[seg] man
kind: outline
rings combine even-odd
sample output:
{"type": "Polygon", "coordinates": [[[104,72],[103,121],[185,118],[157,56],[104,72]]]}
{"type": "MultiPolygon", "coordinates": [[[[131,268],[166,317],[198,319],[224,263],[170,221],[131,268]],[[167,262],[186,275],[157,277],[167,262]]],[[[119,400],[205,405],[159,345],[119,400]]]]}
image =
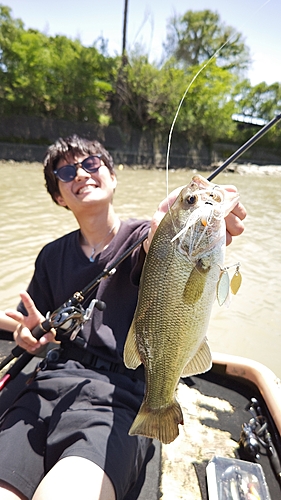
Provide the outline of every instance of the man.
{"type": "MultiPolygon", "coordinates": [[[[136,307],[139,279],[144,259],[154,232],[161,218],[167,210],[168,200],[163,200],[151,222],[135,220],[120,221],[114,210],[112,202],[117,183],[112,158],[100,143],[73,136],[66,139],[60,139],[49,148],[44,163],[44,170],[47,189],[56,203],[72,211],[80,228],[45,246],[36,259],[34,275],[26,292],[22,292],[18,311],[7,311],[8,316],[19,323],[14,335],[17,344],[32,353],[55,338],[50,331],[38,341],[31,335],[31,330],[42,321],[48,311],[54,311],[76,292],[81,290],[132,245],[147,234],[149,238],[118,266],[116,273],[102,281],[94,293],[82,303],[86,308],[93,297],[106,303],[106,309],[102,311],[95,309],[92,320],[85,324],[78,335],[81,347],[62,337],[56,360],[46,359],[32,382],[2,418],[0,430],[0,449],[5,451],[0,454],[0,500],[31,499],[38,500],[75,499],[80,498],[107,500],[122,500],[134,485],[142,467],[151,440],[142,436],[127,436],[144,394],[143,370],[126,370],[122,358],[124,343],[136,307]]],[[[242,221],[246,214],[243,206],[239,203],[227,218],[227,241],[244,230],[242,221]]],[[[169,204],[175,199],[176,192],[169,197],[169,204]]]]}

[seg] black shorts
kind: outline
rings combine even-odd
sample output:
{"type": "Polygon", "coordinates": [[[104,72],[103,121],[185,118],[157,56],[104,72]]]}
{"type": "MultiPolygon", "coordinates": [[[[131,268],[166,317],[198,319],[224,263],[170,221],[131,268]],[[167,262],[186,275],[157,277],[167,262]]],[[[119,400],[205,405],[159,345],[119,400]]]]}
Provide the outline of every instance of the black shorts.
{"type": "Polygon", "coordinates": [[[152,440],[139,436],[129,436],[128,431],[137,412],[143,396],[143,382],[139,380],[132,380],[127,376],[110,372],[102,373],[86,369],[80,363],[70,360],[62,367],[55,365],[58,369],[42,371],[37,378],[21,395],[3,416],[0,423],[0,479],[7,482],[16,488],[28,498],[32,497],[39,483],[46,474],[60,459],[70,456],[78,456],[91,460],[103,469],[113,483],[117,500],[121,500],[136,482],[152,440]]]}

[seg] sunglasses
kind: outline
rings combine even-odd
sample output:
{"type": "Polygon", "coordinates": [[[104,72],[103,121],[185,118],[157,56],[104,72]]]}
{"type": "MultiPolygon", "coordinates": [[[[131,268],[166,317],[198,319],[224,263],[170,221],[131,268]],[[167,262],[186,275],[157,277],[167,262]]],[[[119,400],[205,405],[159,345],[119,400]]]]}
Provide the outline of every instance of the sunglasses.
{"type": "Polygon", "coordinates": [[[55,176],[60,180],[65,183],[73,181],[77,174],[78,166],[85,170],[86,172],[91,173],[96,173],[101,166],[101,154],[92,155],[83,160],[83,161],[72,164],[65,165],[54,171],[55,176]]]}

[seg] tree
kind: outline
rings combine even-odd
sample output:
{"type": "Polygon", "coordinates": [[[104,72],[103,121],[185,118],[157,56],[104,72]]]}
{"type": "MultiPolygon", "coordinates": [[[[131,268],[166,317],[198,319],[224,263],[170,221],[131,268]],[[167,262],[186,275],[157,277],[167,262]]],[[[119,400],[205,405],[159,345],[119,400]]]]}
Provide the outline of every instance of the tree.
{"type": "MultiPolygon", "coordinates": [[[[112,58],[106,52],[106,41],[102,39],[96,41],[92,47],[83,47],[79,40],[71,40],[64,36],[50,37],[36,30],[25,30],[22,21],[12,18],[8,7],[0,6],[0,111],[2,115],[21,114],[71,120],[87,121],[105,124],[112,122],[120,126],[123,133],[131,133],[134,128],[145,133],[147,137],[156,138],[156,142],[165,144],[181,99],[185,95],[173,128],[177,135],[195,146],[202,142],[209,147],[218,140],[236,139],[241,143],[241,137],[251,133],[250,129],[236,130],[231,115],[238,113],[268,120],[281,110],[281,86],[278,82],[268,87],[264,82],[252,88],[248,80],[243,80],[235,72],[246,64],[248,52],[239,34],[220,23],[219,16],[210,11],[194,12],[189,11],[182,17],[174,16],[170,29],[170,56],[161,67],[150,63],[141,46],[136,44],[134,52],[127,54],[125,65],[123,56],[112,58]],[[229,38],[233,34],[235,42],[223,45],[222,49],[213,57],[215,50],[229,38]]],[[[280,133],[274,132],[274,143],[280,142],[280,133]]]]}
{"type": "Polygon", "coordinates": [[[5,72],[5,55],[9,55],[9,50],[11,43],[17,39],[20,32],[22,32],[24,28],[23,22],[19,19],[13,19],[11,15],[11,9],[1,4],[0,5],[0,62],[1,70],[5,72]]]}
{"type": "Polygon", "coordinates": [[[149,63],[147,57],[131,58],[127,66],[123,70],[124,84],[120,89],[115,89],[114,96],[119,95],[120,111],[113,116],[115,123],[122,125],[122,121],[141,130],[148,130],[152,133],[161,134],[162,138],[166,140],[177,110],[179,103],[190,83],[194,80],[183,102],[175,124],[175,132],[185,137],[188,142],[195,144],[202,141],[209,145],[220,138],[225,138],[230,136],[234,129],[234,124],[231,117],[236,110],[235,100],[231,98],[232,91],[235,86],[236,77],[229,72],[222,69],[213,61],[201,72],[195,77],[202,67],[193,67],[185,71],[167,64],[160,69],[149,63]]]}
{"type": "Polygon", "coordinates": [[[100,115],[107,111],[106,101],[111,88],[114,70],[114,59],[107,57],[100,53],[96,47],[83,47],[78,39],[73,41],[64,36],[49,37],[36,30],[25,30],[22,21],[12,19],[9,8],[0,5],[0,104],[2,114],[19,114],[45,116],[74,120],[82,120],[99,121],[100,115]]]}
{"type": "Polygon", "coordinates": [[[251,85],[249,80],[242,80],[237,88],[238,96],[237,100],[240,108],[240,113],[248,117],[261,119],[267,121],[271,120],[276,114],[281,112],[281,83],[276,82],[268,86],[264,81],[254,86],[251,85]]]}
{"type": "Polygon", "coordinates": [[[175,15],[168,20],[167,29],[167,41],[163,44],[166,54],[166,60],[173,56],[181,67],[188,67],[200,64],[208,60],[216,54],[218,65],[225,69],[234,70],[238,71],[247,68],[250,61],[249,50],[243,40],[242,35],[233,28],[222,23],[218,14],[209,10],[197,11],[188,10],[184,15],[175,15]]]}
{"type": "MultiPolygon", "coordinates": [[[[249,80],[244,80],[239,82],[236,88],[236,97],[238,113],[244,117],[238,126],[234,139],[238,142],[244,142],[255,134],[257,125],[261,126],[272,119],[281,112],[281,84],[278,82],[268,85],[264,81],[252,87],[249,80]]],[[[279,124],[270,129],[259,141],[259,145],[274,147],[280,151],[281,143],[281,128],[279,124]]]]}
{"type": "Polygon", "coordinates": [[[132,55],[127,61],[126,65],[123,64],[123,60],[119,58],[119,67],[112,97],[111,110],[114,122],[120,125],[134,126],[143,131],[149,127],[153,128],[157,122],[157,118],[153,114],[155,110],[155,102],[160,98],[161,93],[159,87],[160,73],[157,67],[149,63],[147,56],[132,55]]]}
{"type": "Polygon", "coordinates": [[[14,20],[11,16],[11,9],[0,4],[0,78],[0,98],[2,102],[1,104],[3,105],[5,94],[5,89],[8,84],[9,86],[9,67],[15,65],[14,57],[13,52],[11,48],[12,44],[19,39],[19,35],[23,30],[23,25],[22,21],[18,19],[14,20]]]}
{"type": "Polygon", "coordinates": [[[3,50],[5,57],[4,85],[3,94],[3,101],[2,112],[7,113],[16,112],[24,114],[42,114],[47,107],[48,99],[48,95],[46,85],[46,69],[50,63],[50,56],[47,37],[38,32],[31,30],[27,31],[21,30],[10,44],[8,53],[3,50]]]}
{"type": "Polygon", "coordinates": [[[103,112],[108,95],[112,88],[111,84],[114,65],[114,59],[102,56],[95,47],[83,47],[78,40],[72,41],[63,36],[57,36],[49,38],[49,44],[51,59],[51,63],[45,76],[47,80],[50,100],[49,104],[51,113],[54,117],[68,119],[73,119],[91,121],[99,121],[99,114],[103,112]]]}
{"type": "Polygon", "coordinates": [[[175,125],[175,131],[182,135],[185,135],[188,141],[194,144],[198,144],[202,142],[210,148],[217,140],[229,140],[234,132],[235,126],[231,116],[236,112],[237,108],[233,93],[235,86],[236,77],[228,71],[226,71],[217,65],[215,59],[200,71],[205,64],[198,67],[194,66],[190,68],[185,79],[185,86],[190,85],[189,90],[184,100],[175,125]]]}

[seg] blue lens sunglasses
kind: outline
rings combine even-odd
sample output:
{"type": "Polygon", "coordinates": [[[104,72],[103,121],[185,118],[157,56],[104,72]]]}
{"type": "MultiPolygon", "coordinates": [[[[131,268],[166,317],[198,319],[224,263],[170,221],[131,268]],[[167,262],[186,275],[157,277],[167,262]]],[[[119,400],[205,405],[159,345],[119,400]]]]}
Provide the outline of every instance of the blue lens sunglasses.
{"type": "Polygon", "coordinates": [[[92,155],[84,159],[83,161],[72,164],[65,165],[54,171],[55,176],[60,180],[65,183],[73,181],[77,174],[78,166],[85,170],[88,173],[96,173],[101,166],[101,154],[92,155]]]}

